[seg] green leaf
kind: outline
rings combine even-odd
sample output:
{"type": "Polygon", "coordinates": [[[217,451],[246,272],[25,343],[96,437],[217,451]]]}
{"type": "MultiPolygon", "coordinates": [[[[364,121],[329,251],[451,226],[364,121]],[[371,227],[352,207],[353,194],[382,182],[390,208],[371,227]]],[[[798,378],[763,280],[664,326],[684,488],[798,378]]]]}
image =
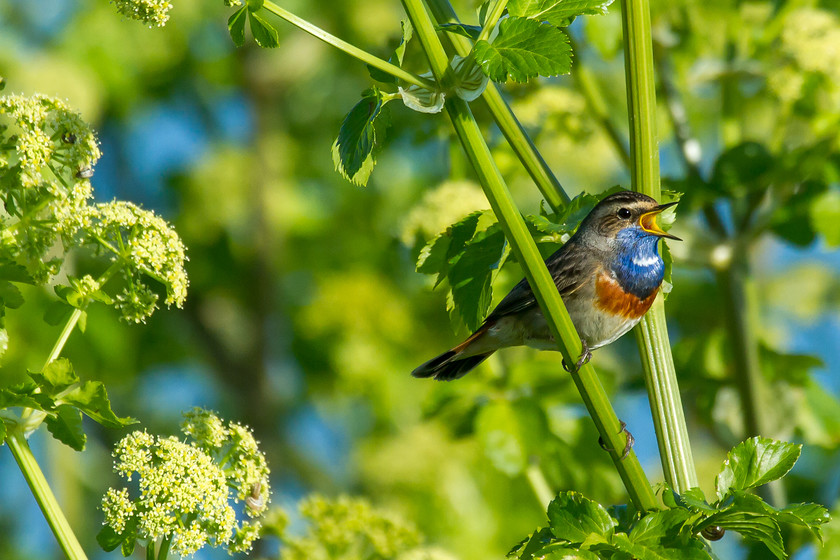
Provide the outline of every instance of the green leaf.
{"type": "Polygon", "coordinates": [[[698,532],[709,526],[718,526],[724,529],[735,531],[742,535],[745,539],[763,543],[773,555],[780,559],[787,558],[779,526],[776,521],[767,515],[746,511],[732,509],[708,517],[704,522],[694,528],[698,532]]]}
{"type": "Polygon", "coordinates": [[[691,515],[688,510],[678,508],[648,513],[638,522],[629,534],[630,540],[637,544],[642,544],[646,546],[662,546],[665,542],[675,539],[691,515]]]}
{"type": "MultiPolygon", "coordinates": [[[[0,390],[0,409],[15,407],[24,407],[42,410],[42,401],[35,398],[34,392],[39,386],[30,379],[25,382],[1,389],[0,390]]],[[[50,410],[54,407],[49,403],[48,409],[50,410]]]]}
{"type": "Polygon", "coordinates": [[[13,309],[19,308],[24,302],[23,296],[19,289],[13,284],[7,281],[0,281],[0,300],[4,306],[13,309]]]}
{"type": "Polygon", "coordinates": [[[97,542],[104,551],[109,552],[117,548],[123,542],[123,537],[115,532],[114,529],[107,525],[103,525],[96,537],[97,542]]]}
{"type": "Polygon", "coordinates": [[[801,452],[801,445],[773,440],[759,436],[755,436],[739,444],[729,452],[721,470],[716,479],[717,496],[721,500],[734,491],[743,490],[759,486],[782,477],[793,467],[801,452]]]}
{"type": "Polygon", "coordinates": [[[478,39],[482,28],[479,26],[469,25],[458,23],[444,23],[436,26],[436,30],[454,33],[468,38],[474,41],[478,39]]]}
{"type": "Polygon", "coordinates": [[[36,284],[34,279],[23,266],[8,260],[0,260],[0,280],[29,284],[36,284]]]}
{"type": "Polygon", "coordinates": [[[571,50],[566,35],[556,27],[530,19],[512,17],[501,20],[499,27],[499,33],[492,44],[484,40],[476,42],[473,55],[486,74],[494,81],[503,82],[509,77],[518,82],[525,82],[530,78],[538,76],[553,76],[568,73],[571,67],[571,50]]]}
{"type": "Polygon", "coordinates": [[[475,431],[485,453],[495,467],[509,476],[516,476],[524,472],[531,456],[538,453],[548,436],[547,423],[542,410],[530,399],[520,399],[513,402],[502,400],[492,401],[480,409],[475,422],[475,431]]]}
{"type": "MultiPolygon", "coordinates": [[[[336,169],[346,178],[355,184],[365,186],[375,162],[373,153],[377,140],[377,132],[376,121],[381,116],[385,103],[382,93],[375,87],[364,92],[361,101],[356,104],[346,116],[340,128],[338,136],[333,146],[333,158],[336,169]]],[[[384,130],[380,130],[380,135],[384,136],[384,130]]]]}
{"type": "MultiPolygon", "coordinates": [[[[401,67],[402,65],[407,44],[413,36],[413,28],[409,20],[401,21],[402,36],[400,42],[387,61],[397,66],[401,67]]],[[[386,72],[368,64],[367,66],[370,76],[375,80],[384,83],[393,84],[397,84],[397,78],[386,72]]]]}
{"type": "Polygon", "coordinates": [[[516,545],[507,553],[506,558],[514,557],[523,560],[532,560],[535,553],[541,550],[545,546],[554,540],[550,529],[546,528],[540,528],[533,533],[528,537],[516,545]]]}
{"type": "Polygon", "coordinates": [[[607,7],[612,4],[612,0],[510,0],[507,7],[511,16],[518,16],[531,18],[541,21],[545,21],[557,27],[567,27],[578,15],[602,15],[607,13],[607,7]]]}
{"type": "Polygon", "coordinates": [[[549,505],[547,513],[551,530],[556,537],[574,543],[583,543],[592,533],[606,538],[612,535],[615,526],[615,522],[601,505],[576,492],[568,491],[559,494],[549,505]]]}
{"type": "MultiPolygon", "coordinates": [[[[702,544],[697,539],[678,547],[659,546],[654,543],[644,543],[632,541],[628,535],[621,533],[616,533],[610,541],[610,545],[616,550],[626,554],[634,560],[711,560],[711,555],[702,548],[702,544]]],[[[611,558],[629,558],[626,556],[617,556],[611,558]]]]}
{"type": "Polygon", "coordinates": [[[57,403],[62,404],[68,404],[74,406],[101,425],[112,428],[120,428],[135,423],[135,419],[128,417],[117,417],[112,410],[105,386],[99,381],[86,381],[65,395],[57,403]]]}
{"type": "Polygon", "coordinates": [[[812,226],[818,233],[822,234],[828,246],[833,247],[840,246],[840,220],[837,219],[840,214],[840,190],[834,188],[823,193],[814,200],[810,207],[810,219],[812,226]]]}
{"type": "Polygon", "coordinates": [[[66,322],[72,313],[74,308],[63,301],[51,301],[48,305],[44,314],[43,318],[46,323],[50,325],[55,326],[66,322]]]}
{"type": "Polygon", "coordinates": [[[692,512],[714,513],[718,510],[710,505],[707,501],[703,492],[699,487],[693,487],[681,494],[674,493],[677,506],[685,508],[692,512]]]}
{"type": "Polygon", "coordinates": [[[42,372],[29,372],[29,376],[40,387],[42,391],[48,394],[53,395],[66,389],[80,380],[75,373],[72,364],[65,358],[59,358],[46,365],[42,372]]]}
{"type": "Polygon", "coordinates": [[[480,326],[487,314],[492,300],[492,278],[502,265],[508,250],[506,240],[499,224],[495,223],[466,243],[463,252],[450,260],[448,278],[456,311],[468,329],[474,331],[480,326]]]}
{"type": "Polygon", "coordinates": [[[230,35],[236,47],[243,47],[245,40],[245,25],[247,17],[247,6],[243,5],[242,7],[232,14],[228,20],[228,27],[230,35]]]}
{"type": "Polygon", "coordinates": [[[788,506],[778,511],[777,520],[787,523],[806,527],[810,530],[822,541],[822,535],[820,529],[820,525],[827,523],[831,520],[828,510],[823,506],[819,504],[809,503],[801,503],[788,506]]]}
{"type": "Polygon", "coordinates": [[[417,262],[416,271],[426,274],[437,274],[436,286],[445,278],[448,272],[450,259],[461,252],[467,242],[473,237],[479,220],[486,211],[475,211],[450,226],[444,231],[428,242],[422,249],[417,262]]]}
{"type": "Polygon", "coordinates": [[[260,47],[267,48],[275,48],[279,46],[279,36],[276,29],[256,11],[251,11],[249,14],[249,21],[252,34],[256,42],[260,47]]]}
{"type": "Polygon", "coordinates": [[[67,405],[62,405],[57,408],[55,415],[50,415],[46,417],[45,422],[50,433],[58,440],[77,451],[83,451],[85,447],[86,437],[82,428],[82,420],[81,413],[74,407],[67,405]]]}

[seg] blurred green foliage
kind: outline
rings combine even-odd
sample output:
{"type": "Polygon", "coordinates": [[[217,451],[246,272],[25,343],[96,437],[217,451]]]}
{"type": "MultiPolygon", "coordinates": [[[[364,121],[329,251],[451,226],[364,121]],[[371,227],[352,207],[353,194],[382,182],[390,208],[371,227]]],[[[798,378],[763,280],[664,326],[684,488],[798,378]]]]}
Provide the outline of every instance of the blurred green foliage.
{"type": "MultiPolygon", "coordinates": [[[[575,490],[601,503],[624,503],[624,491],[557,355],[517,348],[503,353],[456,384],[433,384],[410,378],[411,368],[455,342],[441,289],[414,270],[421,246],[470,213],[488,208],[444,120],[392,105],[390,133],[365,190],[357,188],[334,171],[330,152],[344,117],[370,82],[365,67],[289,26],[279,25],[278,49],[262,50],[246,34],[244,48],[234,49],[226,23],[232,11],[220,3],[177,1],[163,30],[121,18],[105,1],[61,0],[48,12],[37,1],[0,3],[0,68],[8,93],[43,93],[67,100],[101,135],[103,157],[91,181],[102,203],[115,196],[152,207],[173,223],[188,249],[190,288],[184,311],[161,310],[142,327],[121,322],[117,310],[90,308],[85,334],[75,333],[64,351],[82,377],[106,382],[116,414],[136,416],[148,429],[173,432],[183,408],[211,406],[253,428],[272,469],[275,504],[289,505],[306,492],[360,494],[412,521],[427,540],[462,558],[499,557],[546,519],[529,483],[528,468],[538,465],[552,491],[575,490]]],[[[837,508],[840,470],[838,260],[830,250],[840,244],[840,72],[838,4],[831,2],[748,2],[679,0],[652,4],[660,77],[662,166],[670,187],[684,193],[674,231],[687,242],[674,245],[674,287],[667,306],[700,480],[710,484],[727,449],[744,438],[745,421],[734,377],[738,368],[725,277],[734,267],[753,287],[751,323],[765,387],[766,436],[804,442],[803,458],[786,480],[789,502],[817,501],[837,508]]],[[[599,192],[628,179],[615,146],[570,78],[507,85],[510,103],[569,192],[599,192]]],[[[108,451],[124,432],[93,430],[85,454],[68,453],[43,441],[44,466],[86,550],[93,550],[101,514],[93,514],[109,481],[108,451]]],[[[328,5],[292,0],[280,4],[330,31],[387,59],[402,38],[399,3],[388,0],[334,0],[328,5]]],[[[625,128],[619,9],[614,5],[606,16],[580,18],[569,31],[578,43],[575,62],[595,72],[614,127],[625,128]]],[[[41,366],[60,330],[41,321],[55,297],[51,290],[22,287],[27,306],[7,312],[8,349],[1,359],[0,386],[11,385],[41,366]]],[[[623,415],[640,441],[636,448],[650,474],[658,468],[655,443],[633,426],[647,426],[639,364],[631,343],[623,341],[597,352],[594,362],[608,391],[624,395],[623,415]]],[[[21,537],[0,539],[0,556],[11,559],[59,557],[46,532],[25,526],[19,511],[32,497],[21,490],[0,501],[0,534],[40,534],[37,545],[21,537]]],[[[486,125],[494,156],[525,213],[539,215],[538,193],[495,128],[486,125]]],[[[494,302],[521,278],[516,262],[493,273],[494,302]]],[[[836,558],[840,552],[840,527],[835,514],[817,558],[836,558]]],[[[727,534],[720,557],[762,557],[727,534]]],[[[402,67],[422,73],[427,66],[415,44],[409,44],[402,67]]],[[[4,487],[25,484],[3,450],[4,487]]],[[[790,552],[814,545],[803,534],[784,535],[790,552]]],[[[454,2],[465,23],[476,24],[475,4],[454,2]]],[[[277,557],[269,542],[255,554],[277,557]]]]}

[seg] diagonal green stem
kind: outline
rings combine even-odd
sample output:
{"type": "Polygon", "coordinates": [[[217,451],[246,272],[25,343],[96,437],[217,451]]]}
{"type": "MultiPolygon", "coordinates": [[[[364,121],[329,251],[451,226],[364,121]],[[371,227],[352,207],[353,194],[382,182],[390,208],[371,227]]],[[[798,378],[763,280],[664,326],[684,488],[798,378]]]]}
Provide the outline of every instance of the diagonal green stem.
{"type": "MultiPolygon", "coordinates": [[[[477,175],[492,208],[518,260],[521,264],[566,363],[574,363],[582,349],[581,342],[556,288],[518,209],[515,204],[467,103],[457,97],[447,100],[446,107],[458,137],[477,175]]],[[[600,382],[591,365],[586,364],[572,377],[593,420],[606,445],[613,450],[610,454],[634,505],[640,512],[656,508],[656,500],[646,476],[633,451],[623,461],[620,456],[626,442],[617,417],[600,382]]],[[[435,32],[433,24],[421,0],[402,0],[435,76],[440,80],[449,68],[447,57],[435,32]]]]}
{"type": "MultiPolygon", "coordinates": [[[[679,493],[698,485],[686,424],[668,337],[663,298],[659,295],[654,305],[635,330],[643,365],[647,389],[666,481],[679,493]]],[[[623,33],[628,112],[631,131],[632,189],[657,199],[661,196],[658,149],[656,137],[656,106],[649,1],[645,0],[623,0],[622,6],[623,33]]]]}
{"type": "Polygon", "coordinates": [[[410,84],[434,91],[438,89],[438,85],[431,81],[406,71],[399,67],[375,56],[351,44],[336,37],[268,0],[262,5],[265,9],[317,38],[357,59],[410,84]]]}
{"type": "Polygon", "coordinates": [[[508,0],[497,0],[497,1],[489,15],[477,39],[477,41],[487,40],[498,22],[507,6],[508,0]]]}
{"type": "Polygon", "coordinates": [[[86,560],[87,558],[60,507],[45,478],[24,436],[16,430],[7,435],[6,441],[34,496],[66,557],[72,560],[86,560]]]}
{"type": "MultiPolygon", "coordinates": [[[[512,111],[495,84],[490,82],[481,96],[498,127],[550,206],[556,211],[562,208],[570,199],[527,133],[512,111]]],[[[448,0],[428,0],[429,9],[438,23],[459,23],[458,18],[448,0]]],[[[454,34],[444,34],[445,38],[450,41],[453,47],[460,56],[466,57],[473,48],[468,38],[454,34]]]]}

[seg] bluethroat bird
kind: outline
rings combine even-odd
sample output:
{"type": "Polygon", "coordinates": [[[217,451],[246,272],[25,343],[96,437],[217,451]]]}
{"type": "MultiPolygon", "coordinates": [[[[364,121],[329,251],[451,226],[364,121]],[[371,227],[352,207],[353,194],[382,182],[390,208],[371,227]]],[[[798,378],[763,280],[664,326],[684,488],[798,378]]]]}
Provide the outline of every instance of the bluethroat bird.
{"type": "MultiPolygon", "coordinates": [[[[680,239],[660,229],[655,216],[677,203],[659,204],[651,197],[631,191],[622,191],[606,197],[584,218],[575,234],[561,248],[546,259],[546,264],[582,341],[583,352],[571,372],[575,371],[590,359],[591,351],[614,341],[635,326],[652,305],[664,278],[664,263],[658,251],[659,237],[680,239]]],[[[459,345],[417,367],[411,374],[416,377],[433,377],[438,380],[451,380],[460,378],[499,349],[511,346],[526,345],[543,350],[557,350],[556,345],[527,279],[523,279],[503,299],[475,332],[459,345]]]]}

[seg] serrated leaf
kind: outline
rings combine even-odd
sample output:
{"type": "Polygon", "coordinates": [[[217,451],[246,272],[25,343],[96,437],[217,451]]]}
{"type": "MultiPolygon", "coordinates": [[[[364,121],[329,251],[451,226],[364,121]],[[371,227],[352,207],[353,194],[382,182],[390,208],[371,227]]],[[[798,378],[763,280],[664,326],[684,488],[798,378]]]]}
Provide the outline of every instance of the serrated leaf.
{"type": "Polygon", "coordinates": [[[333,146],[333,159],[337,170],[346,178],[355,184],[363,186],[367,181],[375,163],[373,153],[377,140],[377,133],[376,122],[382,113],[385,102],[381,92],[375,87],[363,93],[362,100],[357,103],[346,116],[340,128],[338,136],[333,146]]]}
{"type": "Polygon", "coordinates": [[[29,372],[30,377],[41,389],[43,393],[53,395],[66,389],[79,381],[78,377],[75,373],[72,364],[65,358],[60,358],[51,362],[45,366],[42,372],[29,372]]]}
{"type": "Polygon", "coordinates": [[[681,494],[673,493],[675,500],[675,504],[680,507],[686,508],[692,512],[715,513],[717,509],[708,504],[704,494],[699,487],[693,487],[681,494]]]}
{"type": "Polygon", "coordinates": [[[510,0],[507,7],[511,16],[520,16],[548,22],[557,27],[567,27],[578,15],[602,15],[607,13],[607,9],[613,0],[510,0]]]}
{"type": "Polygon", "coordinates": [[[721,500],[729,493],[759,486],[782,477],[793,467],[801,452],[801,445],[768,439],[758,435],[741,443],[731,450],[728,454],[721,471],[716,478],[717,497],[721,500]]]}
{"type": "Polygon", "coordinates": [[[249,21],[252,34],[256,42],[260,47],[267,48],[275,48],[279,46],[279,36],[277,30],[265,19],[257,11],[249,11],[249,21]]]}
{"type": "Polygon", "coordinates": [[[62,404],[68,404],[75,407],[95,421],[104,426],[112,428],[120,428],[135,423],[135,419],[128,417],[117,417],[112,410],[105,386],[99,381],[86,381],[65,395],[57,403],[62,404]]]}
{"type": "Polygon", "coordinates": [[[242,7],[232,14],[228,20],[228,28],[232,40],[237,47],[241,47],[244,45],[245,37],[245,25],[247,17],[247,6],[243,5],[242,7]]]}
{"type": "Polygon", "coordinates": [[[662,546],[670,540],[675,539],[690,516],[690,512],[684,509],[677,508],[648,513],[635,525],[628,536],[635,543],[650,546],[662,546]]]}
{"type": "Polygon", "coordinates": [[[571,491],[560,493],[549,505],[547,513],[551,530],[556,537],[574,543],[583,543],[592,533],[606,538],[611,535],[615,526],[615,522],[601,505],[576,492],[571,491]]]}
{"type": "Polygon", "coordinates": [[[449,259],[462,251],[464,246],[474,235],[478,222],[484,211],[476,211],[466,216],[450,226],[426,244],[421,251],[417,261],[416,270],[422,274],[437,274],[436,286],[447,276],[449,264],[449,259]]]}
{"type": "Polygon", "coordinates": [[[532,560],[535,553],[554,540],[552,533],[549,528],[540,528],[512,548],[505,556],[509,558],[514,557],[523,560],[532,560]]]}
{"type": "Polygon", "coordinates": [[[773,555],[782,560],[787,558],[779,526],[775,520],[764,514],[732,509],[711,516],[695,528],[698,532],[709,526],[718,526],[724,529],[737,532],[748,540],[763,543],[773,555]]]}
{"type": "MultiPolygon", "coordinates": [[[[658,546],[652,543],[644,543],[632,541],[626,534],[617,533],[610,540],[610,544],[614,549],[627,555],[635,560],[711,560],[711,555],[704,549],[699,541],[691,541],[687,544],[677,547],[658,546]]],[[[619,558],[626,558],[626,556],[619,556],[619,558]]]]}
{"type": "Polygon", "coordinates": [[[571,49],[566,36],[563,32],[552,25],[525,18],[509,17],[500,22],[498,35],[492,43],[484,40],[476,42],[473,52],[476,60],[486,74],[494,81],[503,82],[509,77],[518,82],[525,82],[529,79],[538,76],[553,76],[568,73],[571,67],[571,49]]]}
{"type": "Polygon", "coordinates": [[[456,310],[468,329],[474,331],[480,326],[487,314],[492,300],[492,278],[504,262],[507,251],[507,244],[501,226],[497,223],[478,233],[465,245],[463,251],[451,259],[449,270],[447,275],[456,310]]]}
{"type": "Polygon", "coordinates": [[[453,90],[458,97],[468,102],[474,101],[482,94],[489,82],[489,77],[484,74],[481,68],[475,61],[473,57],[469,56],[465,58],[455,55],[450,64],[453,69],[454,81],[453,90]]]}
{"type": "Polygon", "coordinates": [[[49,415],[45,420],[48,431],[58,440],[77,451],[83,451],[86,443],[86,436],[82,428],[82,420],[81,413],[74,407],[67,405],[62,405],[57,408],[55,415],[49,415]]]}
{"type": "Polygon", "coordinates": [[[480,26],[468,25],[460,23],[444,23],[436,26],[436,30],[449,32],[466,37],[476,42],[482,29],[480,26]]]}
{"type": "Polygon", "coordinates": [[[831,520],[828,510],[823,506],[819,504],[809,503],[801,503],[788,506],[778,511],[777,520],[790,524],[804,526],[813,532],[822,543],[822,535],[820,529],[820,525],[827,523],[831,520]]]}

